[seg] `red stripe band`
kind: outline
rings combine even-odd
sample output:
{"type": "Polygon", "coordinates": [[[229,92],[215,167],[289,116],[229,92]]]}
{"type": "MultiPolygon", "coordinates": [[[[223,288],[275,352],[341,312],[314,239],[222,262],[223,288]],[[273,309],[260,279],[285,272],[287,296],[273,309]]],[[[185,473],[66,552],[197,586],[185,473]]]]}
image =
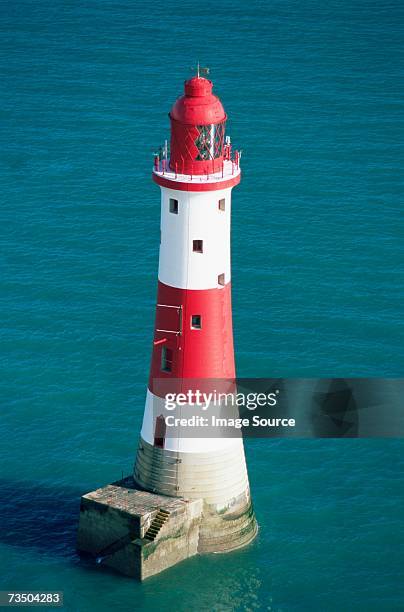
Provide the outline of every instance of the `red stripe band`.
{"type": "Polygon", "coordinates": [[[149,388],[152,393],[159,395],[157,379],[231,379],[235,376],[231,302],[231,282],[221,288],[201,290],[191,290],[171,287],[159,281],[153,352],[151,366],[149,388]]]}

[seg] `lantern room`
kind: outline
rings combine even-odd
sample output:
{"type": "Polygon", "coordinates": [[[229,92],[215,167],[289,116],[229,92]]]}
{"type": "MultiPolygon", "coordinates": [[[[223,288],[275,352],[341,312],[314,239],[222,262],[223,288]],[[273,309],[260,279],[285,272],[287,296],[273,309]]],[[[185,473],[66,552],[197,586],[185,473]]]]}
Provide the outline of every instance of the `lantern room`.
{"type": "Polygon", "coordinates": [[[212,174],[222,169],[224,154],[224,146],[226,115],[220,99],[212,93],[213,86],[211,81],[198,75],[185,82],[185,94],[176,100],[169,114],[171,122],[170,169],[181,174],[196,175],[212,174]]]}

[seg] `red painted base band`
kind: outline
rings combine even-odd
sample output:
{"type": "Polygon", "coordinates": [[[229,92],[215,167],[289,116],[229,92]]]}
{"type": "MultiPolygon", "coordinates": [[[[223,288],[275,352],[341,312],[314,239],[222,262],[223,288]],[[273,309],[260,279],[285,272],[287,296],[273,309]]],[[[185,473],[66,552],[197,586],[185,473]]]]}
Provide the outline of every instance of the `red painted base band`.
{"type": "Polygon", "coordinates": [[[180,182],[176,180],[171,180],[166,177],[152,172],[152,180],[159,185],[165,187],[175,190],[199,192],[204,191],[211,191],[229,188],[238,184],[241,179],[241,172],[230,179],[229,179],[212,183],[208,182],[197,182],[197,178],[194,182],[180,182]]]}
{"type": "Polygon", "coordinates": [[[233,379],[235,375],[231,301],[231,282],[222,288],[202,290],[189,290],[174,288],[159,282],[158,289],[155,329],[149,384],[149,389],[159,396],[157,379],[233,379]],[[200,320],[192,320],[193,316],[199,316],[200,320]]]}

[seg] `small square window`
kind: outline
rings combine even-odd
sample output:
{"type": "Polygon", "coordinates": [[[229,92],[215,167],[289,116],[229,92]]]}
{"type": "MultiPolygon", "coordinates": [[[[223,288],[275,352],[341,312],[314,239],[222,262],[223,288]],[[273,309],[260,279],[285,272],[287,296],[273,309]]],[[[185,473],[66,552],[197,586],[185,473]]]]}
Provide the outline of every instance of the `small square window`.
{"type": "Polygon", "coordinates": [[[161,358],[161,370],[165,372],[170,372],[172,371],[173,359],[173,350],[168,348],[164,346],[162,347],[161,358]]]}
{"type": "Polygon", "coordinates": [[[201,315],[192,315],[191,318],[191,328],[194,329],[201,329],[201,315]]]}
{"type": "Polygon", "coordinates": [[[193,251],[199,253],[203,253],[203,240],[193,240],[193,251]]]}
{"type": "Polygon", "coordinates": [[[219,210],[224,211],[225,211],[225,199],[223,198],[224,199],[220,199],[218,203],[219,210]]]}
{"type": "Polygon", "coordinates": [[[177,214],[178,214],[178,200],[170,198],[169,201],[169,209],[170,213],[177,214]]]}
{"type": "Polygon", "coordinates": [[[218,275],[218,284],[222,286],[226,285],[225,284],[225,274],[223,273],[218,275]]]}

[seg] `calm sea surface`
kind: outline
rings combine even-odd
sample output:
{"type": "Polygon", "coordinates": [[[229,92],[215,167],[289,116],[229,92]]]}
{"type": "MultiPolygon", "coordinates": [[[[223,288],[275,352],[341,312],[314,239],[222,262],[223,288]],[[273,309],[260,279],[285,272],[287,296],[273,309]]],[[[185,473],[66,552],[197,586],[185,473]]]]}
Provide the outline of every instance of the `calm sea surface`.
{"type": "Polygon", "coordinates": [[[403,3],[399,1],[306,1],[139,2],[135,0],[0,0],[0,42],[0,154],[1,450],[0,589],[64,589],[67,611],[151,610],[206,611],[378,611],[403,609],[403,471],[403,444],[400,440],[290,441],[248,440],[246,445],[253,496],[261,532],[253,546],[231,555],[195,558],[141,585],[79,561],[74,549],[80,495],[131,471],[142,416],[151,349],[159,240],[159,192],[150,179],[152,154],[168,134],[167,112],[198,59],[208,67],[229,116],[228,134],[243,151],[243,182],[234,191],[233,235],[233,294],[238,376],[398,376],[404,373],[403,337],[404,269],[403,169],[403,3]]]}

